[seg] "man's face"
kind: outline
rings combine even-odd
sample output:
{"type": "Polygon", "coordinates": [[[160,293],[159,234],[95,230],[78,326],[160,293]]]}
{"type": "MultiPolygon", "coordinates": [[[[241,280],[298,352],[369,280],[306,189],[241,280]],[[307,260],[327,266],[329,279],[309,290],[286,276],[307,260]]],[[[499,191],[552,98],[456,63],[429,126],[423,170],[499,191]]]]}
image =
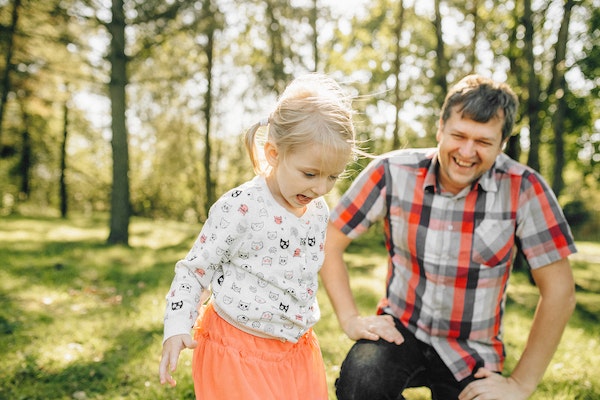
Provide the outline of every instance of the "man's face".
{"type": "Polygon", "coordinates": [[[502,111],[499,112],[499,116],[484,123],[477,122],[463,117],[453,109],[450,117],[445,123],[441,120],[436,136],[439,152],[439,165],[438,180],[443,189],[455,194],[470,185],[491,168],[502,149],[503,144],[502,137],[502,127],[504,120],[502,111]]]}

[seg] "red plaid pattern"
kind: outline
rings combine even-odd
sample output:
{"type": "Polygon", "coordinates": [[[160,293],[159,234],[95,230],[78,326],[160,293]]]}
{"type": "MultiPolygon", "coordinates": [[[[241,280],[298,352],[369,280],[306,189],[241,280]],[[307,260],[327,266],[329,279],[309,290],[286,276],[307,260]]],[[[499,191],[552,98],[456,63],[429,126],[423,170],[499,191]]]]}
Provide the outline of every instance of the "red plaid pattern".
{"type": "Polygon", "coordinates": [[[390,262],[386,282],[386,297],[381,301],[378,312],[395,315],[421,340],[433,346],[459,381],[470,375],[476,366],[484,366],[501,372],[504,359],[501,319],[504,312],[505,294],[517,243],[519,244],[532,268],[539,268],[565,257],[576,251],[572,234],[553,193],[540,175],[503,154],[499,155],[492,169],[469,188],[456,195],[442,193],[437,185],[435,175],[437,160],[436,149],[397,151],[375,160],[358,176],[332,213],[331,222],[352,239],[366,231],[374,222],[382,220],[390,262]]]}

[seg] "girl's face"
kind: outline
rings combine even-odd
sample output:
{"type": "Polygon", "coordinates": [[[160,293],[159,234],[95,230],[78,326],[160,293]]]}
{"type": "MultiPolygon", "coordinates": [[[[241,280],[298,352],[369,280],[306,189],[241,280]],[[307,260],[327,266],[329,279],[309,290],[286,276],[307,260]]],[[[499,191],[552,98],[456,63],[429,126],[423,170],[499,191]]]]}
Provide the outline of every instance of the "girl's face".
{"type": "Polygon", "coordinates": [[[267,177],[267,183],[275,199],[288,210],[297,215],[301,215],[308,204],[314,199],[324,195],[332,189],[337,179],[344,171],[351,151],[337,151],[318,144],[309,144],[289,152],[283,157],[274,144],[267,142],[265,149],[266,158],[272,168],[267,177]]]}

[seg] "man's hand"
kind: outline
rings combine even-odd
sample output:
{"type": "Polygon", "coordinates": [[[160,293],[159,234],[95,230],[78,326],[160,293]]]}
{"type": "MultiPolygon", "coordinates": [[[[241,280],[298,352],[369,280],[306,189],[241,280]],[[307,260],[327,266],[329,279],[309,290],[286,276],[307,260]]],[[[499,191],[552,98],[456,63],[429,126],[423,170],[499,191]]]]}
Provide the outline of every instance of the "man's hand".
{"type": "Polygon", "coordinates": [[[510,377],[504,377],[485,368],[480,368],[474,375],[478,380],[472,382],[459,394],[459,400],[500,400],[504,399],[519,400],[526,400],[532,392],[523,388],[517,381],[510,377]]]}
{"type": "Polygon", "coordinates": [[[167,383],[172,387],[176,386],[176,380],[171,375],[176,369],[179,356],[181,351],[186,348],[192,349],[197,346],[197,342],[188,334],[182,334],[180,335],[176,335],[169,338],[163,343],[162,355],[159,367],[159,376],[161,385],[167,383]]]}
{"type": "Polygon", "coordinates": [[[366,339],[375,341],[381,339],[399,345],[403,343],[404,339],[401,333],[396,328],[392,317],[388,315],[382,315],[362,317],[357,315],[347,319],[341,324],[342,328],[349,338],[353,340],[366,339]]]}

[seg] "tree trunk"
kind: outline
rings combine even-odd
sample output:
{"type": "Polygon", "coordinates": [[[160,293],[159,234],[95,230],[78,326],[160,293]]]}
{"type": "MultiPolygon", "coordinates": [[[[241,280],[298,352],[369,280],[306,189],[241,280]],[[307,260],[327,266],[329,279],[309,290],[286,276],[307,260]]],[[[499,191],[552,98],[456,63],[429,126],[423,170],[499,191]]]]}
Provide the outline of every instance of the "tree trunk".
{"type": "Polygon", "coordinates": [[[442,24],[442,17],[440,11],[440,0],[434,0],[435,12],[435,22],[434,20],[436,39],[437,37],[436,51],[438,63],[437,64],[437,68],[435,74],[435,82],[440,91],[437,96],[440,109],[442,105],[448,89],[447,86],[447,75],[449,67],[448,61],[445,55],[445,47],[443,39],[442,24]]]}
{"type": "Polygon", "coordinates": [[[0,154],[2,154],[2,128],[4,119],[4,115],[9,92],[11,87],[10,82],[10,76],[14,44],[14,39],[17,27],[19,13],[19,9],[21,4],[21,0],[14,0],[10,26],[7,28],[7,41],[5,57],[5,68],[2,77],[2,91],[0,97],[0,154]]]}
{"type": "Polygon", "coordinates": [[[270,44],[271,44],[271,63],[273,84],[273,88],[278,95],[282,93],[287,84],[287,78],[284,67],[284,55],[282,33],[282,26],[275,13],[278,8],[277,4],[273,4],[273,0],[268,0],[266,3],[266,13],[270,44]]]}
{"type": "Polygon", "coordinates": [[[66,161],[67,155],[66,151],[68,134],[68,103],[66,100],[63,107],[63,138],[61,147],[60,158],[60,169],[59,190],[60,210],[62,218],[66,218],[68,211],[68,202],[67,197],[68,197],[66,181],[65,174],[66,176],[66,161]]]}
{"type": "Polygon", "coordinates": [[[318,0],[312,0],[312,6],[310,16],[310,22],[313,33],[312,42],[314,63],[313,72],[318,72],[319,58],[318,35],[317,27],[318,17],[318,0]]]}
{"type": "Polygon", "coordinates": [[[525,28],[524,45],[525,59],[527,60],[528,78],[528,96],[526,109],[529,122],[529,133],[530,145],[527,163],[530,167],[538,171],[540,170],[539,153],[541,133],[542,128],[540,119],[539,82],[535,70],[535,59],[533,51],[533,40],[534,32],[531,5],[531,0],[524,0],[524,9],[523,24],[525,28]]]}
{"type": "Polygon", "coordinates": [[[129,161],[128,142],[125,117],[126,103],[126,87],[127,83],[125,45],[125,20],[123,4],[123,0],[112,0],[112,19],[108,26],[111,36],[110,62],[111,66],[111,76],[109,88],[111,103],[112,129],[113,177],[111,199],[110,232],[108,239],[108,244],[121,244],[128,245],[129,234],[130,204],[129,181],[129,161]]]}
{"type": "Polygon", "coordinates": [[[211,172],[211,119],[213,96],[212,98],[213,75],[214,45],[214,40],[216,27],[214,23],[214,16],[211,7],[211,0],[206,0],[205,5],[208,13],[206,17],[209,21],[207,32],[207,42],[205,50],[207,59],[206,74],[207,86],[204,103],[205,131],[205,153],[204,158],[205,180],[206,201],[205,208],[205,213],[208,217],[209,209],[215,201],[215,186],[211,172]]]}
{"type": "MultiPolygon", "coordinates": [[[[509,41],[509,50],[507,55],[510,63],[510,71],[516,82],[516,87],[525,87],[523,75],[522,60],[523,58],[522,51],[517,45],[518,32],[520,28],[519,22],[520,18],[516,13],[514,16],[515,19],[509,41]]],[[[510,137],[504,150],[507,155],[515,160],[519,161],[521,156],[520,133],[515,133],[510,137]]],[[[518,114],[516,117],[518,119],[522,118],[523,102],[520,103],[518,114]]]]}
{"type": "Polygon", "coordinates": [[[404,11],[403,0],[398,0],[398,5],[394,35],[395,46],[394,71],[395,78],[394,95],[395,117],[395,121],[393,131],[393,136],[392,149],[396,149],[400,148],[400,122],[399,113],[403,105],[400,90],[400,81],[399,76],[402,63],[401,62],[401,37],[403,29],[404,15],[404,11]]]}
{"type": "Polygon", "coordinates": [[[565,165],[564,142],[564,122],[566,111],[566,93],[568,89],[566,83],[565,78],[566,66],[565,61],[569,27],[572,8],[574,4],[574,0],[567,0],[564,7],[564,13],[555,48],[555,59],[553,64],[552,83],[550,89],[549,98],[555,101],[556,110],[552,118],[555,145],[554,149],[555,157],[555,161],[553,171],[552,189],[557,196],[560,194],[564,186],[563,171],[565,165]]]}
{"type": "Polygon", "coordinates": [[[19,174],[21,177],[21,183],[19,192],[21,197],[25,199],[29,198],[31,190],[30,178],[32,166],[32,152],[31,135],[29,131],[28,123],[26,122],[27,116],[24,115],[25,126],[22,135],[22,147],[21,156],[19,162],[19,174]]]}
{"type": "Polygon", "coordinates": [[[471,51],[471,73],[475,72],[478,60],[477,57],[477,47],[479,31],[479,27],[478,0],[472,0],[472,6],[470,11],[473,19],[473,35],[471,51]]]}

